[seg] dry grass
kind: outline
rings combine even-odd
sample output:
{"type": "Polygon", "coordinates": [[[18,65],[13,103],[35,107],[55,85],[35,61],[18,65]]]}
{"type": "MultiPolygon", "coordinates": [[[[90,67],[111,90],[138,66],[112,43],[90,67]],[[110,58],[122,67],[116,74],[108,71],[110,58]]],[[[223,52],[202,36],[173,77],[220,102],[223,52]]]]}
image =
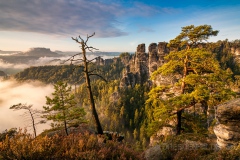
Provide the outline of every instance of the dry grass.
{"type": "Polygon", "coordinates": [[[46,136],[44,137],[39,136],[35,139],[25,131],[20,130],[14,137],[10,138],[7,136],[0,144],[0,158],[2,155],[2,159],[32,159],[36,160],[41,159],[66,159],[95,160],[115,159],[126,160],[134,159],[139,160],[143,159],[143,154],[136,151],[129,146],[118,142],[108,141],[105,143],[99,143],[97,136],[93,134],[87,133],[72,134],[68,136],[63,136],[55,135],[51,137],[46,136]]]}

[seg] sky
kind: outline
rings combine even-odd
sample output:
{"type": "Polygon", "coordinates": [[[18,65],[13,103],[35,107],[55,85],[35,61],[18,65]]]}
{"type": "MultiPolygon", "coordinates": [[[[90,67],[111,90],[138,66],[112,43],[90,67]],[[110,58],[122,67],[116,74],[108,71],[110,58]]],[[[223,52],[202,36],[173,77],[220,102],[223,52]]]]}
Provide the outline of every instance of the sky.
{"type": "Polygon", "coordinates": [[[0,0],[0,50],[7,51],[28,51],[30,48],[41,47],[49,48],[53,51],[57,50],[64,51],[80,51],[79,45],[72,40],[71,37],[77,38],[79,35],[83,38],[95,32],[95,36],[88,41],[88,45],[99,49],[99,51],[108,52],[135,52],[138,44],[145,43],[147,48],[150,43],[167,42],[177,36],[181,31],[181,27],[192,25],[196,26],[206,24],[211,25],[213,29],[220,31],[217,37],[210,38],[209,41],[225,40],[226,39],[231,40],[240,39],[240,0],[171,0],[0,0]]]}

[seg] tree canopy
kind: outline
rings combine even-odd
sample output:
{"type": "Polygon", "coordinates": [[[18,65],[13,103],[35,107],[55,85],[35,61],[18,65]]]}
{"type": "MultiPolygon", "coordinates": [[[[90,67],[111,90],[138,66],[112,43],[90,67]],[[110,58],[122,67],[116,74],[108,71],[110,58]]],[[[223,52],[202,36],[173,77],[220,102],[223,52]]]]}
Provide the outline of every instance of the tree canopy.
{"type": "MultiPolygon", "coordinates": [[[[225,99],[232,97],[227,95],[233,95],[229,88],[226,88],[226,84],[231,78],[231,74],[221,69],[219,64],[214,55],[209,51],[202,46],[200,46],[200,43],[207,40],[210,36],[216,36],[218,32],[213,30],[211,26],[207,25],[196,26],[192,25],[190,26],[182,27],[182,32],[174,39],[170,41],[169,46],[173,48],[171,52],[165,57],[166,63],[155,71],[152,76],[152,79],[157,79],[158,75],[165,76],[174,76],[177,80],[177,82],[173,84],[160,84],[160,89],[153,88],[149,95],[150,97],[148,101],[148,104],[156,103],[152,96],[158,95],[162,92],[165,92],[165,98],[162,96],[157,97],[159,100],[164,102],[160,109],[162,114],[158,115],[158,116],[162,115],[167,112],[170,118],[173,114],[177,114],[177,134],[180,134],[182,129],[182,114],[184,109],[195,106],[196,103],[201,103],[201,106],[205,108],[206,113],[208,106],[208,102],[213,95],[218,95],[221,100],[225,99]],[[223,97],[223,91],[225,95],[223,97]]],[[[158,107],[155,109],[159,111],[158,107]]]]}

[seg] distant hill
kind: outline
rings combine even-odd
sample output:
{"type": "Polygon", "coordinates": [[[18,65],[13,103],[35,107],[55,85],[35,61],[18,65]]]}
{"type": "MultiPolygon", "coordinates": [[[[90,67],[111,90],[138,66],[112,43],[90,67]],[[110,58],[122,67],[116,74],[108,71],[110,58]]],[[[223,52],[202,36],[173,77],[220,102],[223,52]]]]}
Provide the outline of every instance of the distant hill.
{"type": "MultiPolygon", "coordinates": [[[[40,58],[41,57],[61,57],[63,56],[59,54],[51,51],[49,48],[32,48],[28,51],[24,52],[20,52],[12,54],[11,53],[13,52],[9,52],[9,54],[3,55],[5,54],[1,54],[0,57],[4,62],[9,63],[21,63],[25,64],[32,60],[36,60],[40,58]]],[[[6,51],[5,53],[7,53],[6,51]]]]}
{"type": "Polygon", "coordinates": [[[44,57],[44,56],[51,57],[58,57],[62,55],[57,54],[59,53],[53,52],[48,48],[31,48],[30,50],[26,52],[22,52],[17,55],[25,56],[29,56],[44,57]]]}

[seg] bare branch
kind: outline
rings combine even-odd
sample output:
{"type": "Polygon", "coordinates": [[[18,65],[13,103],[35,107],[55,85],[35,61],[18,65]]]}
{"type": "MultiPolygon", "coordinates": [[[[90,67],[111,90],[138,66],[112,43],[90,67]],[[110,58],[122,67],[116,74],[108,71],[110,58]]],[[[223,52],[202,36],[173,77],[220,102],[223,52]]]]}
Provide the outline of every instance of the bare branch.
{"type": "Polygon", "coordinates": [[[87,41],[86,39],[85,43],[86,45],[89,39],[90,38],[94,36],[95,35],[95,31],[93,34],[89,36],[87,34],[87,41]]]}
{"type": "Polygon", "coordinates": [[[101,56],[97,56],[99,57],[96,57],[90,60],[87,61],[90,62],[91,62],[99,58],[101,58],[101,56]]]}
{"type": "Polygon", "coordinates": [[[81,81],[84,77],[85,76],[81,76],[80,78],[75,84],[78,82],[82,82],[81,81]]]}
{"type": "Polygon", "coordinates": [[[89,76],[96,76],[100,77],[103,81],[107,82],[107,80],[101,76],[102,75],[91,73],[93,74],[89,74],[89,76]]]}

